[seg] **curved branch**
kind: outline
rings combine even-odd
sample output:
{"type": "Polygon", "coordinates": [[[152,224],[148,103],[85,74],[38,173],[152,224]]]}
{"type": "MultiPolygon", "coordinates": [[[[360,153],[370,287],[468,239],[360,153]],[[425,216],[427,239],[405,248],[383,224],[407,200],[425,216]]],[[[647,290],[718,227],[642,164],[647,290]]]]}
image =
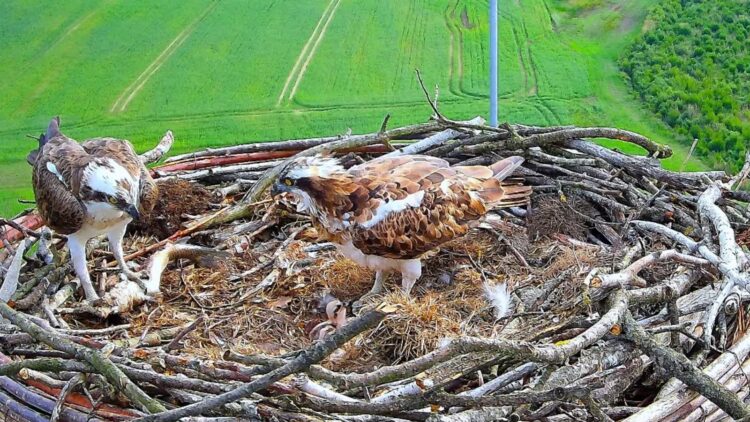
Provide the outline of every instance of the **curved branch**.
{"type": "Polygon", "coordinates": [[[174,142],[174,138],[171,130],[168,130],[157,145],[156,147],[140,155],[140,159],[144,164],[148,164],[156,162],[160,160],[171,148],[174,142]]]}
{"type": "Polygon", "coordinates": [[[520,359],[527,359],[532,361],[554,363],[562,363],[585,348],[593,344],[610,332],[612,328],[619,324],[623,316],[628,309],[628,296],[624,291],[619,291],[610,297],[610,309],[595,324],[579,335],[561,345],[537,345],[528,342],[472,337],[465,337],[453,339],[450,345],[463,353],[478,352],[489,352],[504,353],[520,359]]]}
{"type": "Polygon", "coordinates": [[[643,330],[633,318],[631,314],[627,312],[623,321],[625,336],[635,343],[659,365],[667,370],[669,374],[676,377],[695,390],[716,404],[735,419],[741,419],[750,416],[750,412],[743,402],[737,395],[697,368],[690,361],[687,357],[667,347],[661,346],[643,330]]]}
{"type": "Polygon", "coordinates": [[[615,128],[599,127],[593,127],[589,128],[570,128],[548,133],[535,134],[517,141],[508,141],[508,149],[526,149],[530,147],[565,142],[563,141],[585,138],[605,138],[618,140],[635,144],[645,149],[652,156],[658,158],[669,158],[672,154],[672,149],[667,145],[662,145],[654,142],[642,135],[632,132],[615,128]]]}

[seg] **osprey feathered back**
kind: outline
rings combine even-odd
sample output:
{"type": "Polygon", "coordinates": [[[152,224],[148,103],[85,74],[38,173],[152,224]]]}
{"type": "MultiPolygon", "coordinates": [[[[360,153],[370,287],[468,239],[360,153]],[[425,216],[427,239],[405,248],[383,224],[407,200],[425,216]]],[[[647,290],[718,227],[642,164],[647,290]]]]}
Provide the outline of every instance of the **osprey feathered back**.
{"type": "Polygon", "coordinates": [[[451,166],[445,160],[428,156],[412,156],[382,157],[344,170],[335,159],[316,157],[300,158],[291,162],[284,170],[274,186],[274,192],[290,194],[299,212],[304,212],[313,217],[317,227],[328,239],[338,245],[341,253],[359,264],[376,270],[376,280],[371,293],[378,293],[382,288],[382,282],[387,272],[396,271],[402,273],[402,287],[408,293],[421,274],[421,256],[447,242],[464,235],[490,210],[527,203],[531,191],[530,187],[504,181],[524,160],[520,157],[509,157],[490,166],[451,166]]]}
{"type": "Polygon", "coordinates": [[[107,234],[112,251],[122,270],[128,277],[137,279],[137,275],[128,269],[123,258],[122,241],[128,223],[141,214],[152,210],[157,196],[157,189],[147,170],[129,142],[111,138],[96,138],[80,143],[60,133],[60,120],[56,117],[51,121],[45,134],[40,136],[38,149],[30,153],[27,159],[33,166],[32,180],[39,214],[50,229],[67,236],[72,261],[88,300],[96,300],[98,296],[91,283],[86,266],[86,244],[91,238],[103,234],[107,234]]]}

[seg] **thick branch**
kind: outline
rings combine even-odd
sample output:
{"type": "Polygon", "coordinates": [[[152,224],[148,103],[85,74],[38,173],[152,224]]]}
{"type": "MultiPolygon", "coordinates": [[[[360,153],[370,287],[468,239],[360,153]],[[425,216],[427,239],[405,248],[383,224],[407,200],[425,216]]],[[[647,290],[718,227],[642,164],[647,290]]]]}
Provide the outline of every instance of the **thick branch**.
{"type": "Polygon", "coordinates": [[[657,251],[651,253],[641,258],[619,272],[611,274],[602,274],[594,277],[591,282],[591,287],[597,289],[592,292],[592,300],[600,300],[609,291],[615,288],[628,286],[637,278],[639,273],[645,269],[657,263],[665,261],[674,261],[682,263],[697,265],[706,265],[710,263],[707,260],[689,255],[680,253],[673,249],[657,251]]]}
{"type": "Polygon", "coordinates": [[[692,251],[696,250],[707,260],[713,265],[717,267],[726,277],[733,279],[738,286],[745,288],[750,280],[747,274],[739,272],[736,267],[730,266],[716,255],[709,247],[704,244],[699,244],[685,235],[660,224],[646,221],[635,220],[630,223],[640,229],[660,234],[682,245],[692,251]]]}
{"type": "Polygon", "coordinates": [[[628,308],[628,298],[625,292],[619,291],[609,299],[610,309],[595,324],[579,335],[559,346],[551,345],[536,345],[527,342],[471,337],[463,337],[452,340],[463,353],[486,351],[491,351],[499,353],[506,353],[515,357],[539,362],[562,363],[571,356],[575,355],[585,348],[593,344],[610,332],[613,327],[617,325],[628,308]]]}
{"type": "Polygon", "coordinates": [[[632,174],[638,176],[644,176],[682,188],[693,188],[703,185],[699,177],[706,176],[712,179],[720,179],[727,176],[724,172],[694,173],[681,173],[671,172],[655,166],[650,163],[647,159],[630,156],[616,152],[590,142],[578,139],[565,141],[564,145],[569,148],[573,148],[586,154],[596,157],[601,158],[610,164],[618,168],[623,168],[632,174]]]}
{"type": "Polygon", "coordinates": [[[265,388],[277,381],[291,374],[303,372],[313,364],[319,362],[349,340],[360,333],[377,325],[387,315],[385,310],[373,310],[353,320],[332,335],[303,352],[287,364],[272,371],[258,379],[243,385],[229,392],[214,397],[208,398],[200,402],[176,409],[138,419],[141,422],[151,421],[160,422],[175,421],[183,417],[199,415],[207,411],[218,408],[223,405],[247,397],[257,391],[265,388]]]}
{"type": "Polygon", "coordinates": [[[563,141],[574,140],[582,138],[604,138],[615,139],[635,144],[640,146],[650,153],[650,155],[660,158],[667,158],[672,155],[672,151],[669,146],[656,143],[645,137],[636,133],[614,128],[595,127],[591,128],[575,128],[565,129],[549,133],[536,134],[515,142],[509,140],[508,145],[509,149],[525,149],[534,146],[540,146],[552,143],[562,143],[563,141]]]}
{"type": "MultiPolygon", "coordinates": [[[[290,150],[301,151],[321,145],[350,139],[355,140],[374,136],[375,134],[364,134],[362,135],[340,135],[328,137],[282,141],[253,142],[242,145],[220,148],[210,148],[200,151],[171,157],[165,162],[169,163],[188,160],[193,160],[197,158],[245,153],[253,153],[257,152],[290,150]]],[[[429,122],[386,131],[392,139],[432,132],[441,129],[439,122],[429,122]]]]}
{"type": "Polygon", "coordinates": [[[661,346],[642,329],[628,312],[625,316],[623,322],[625,336],[635,343],[659,365],[669,373],[700,393],[716,404],[734,418],[741,419],[750,415],[748,409],[742,401],[733,393],[694,366],[687,357],[667,347],[661,346]]]}
{"type": "Polygon", "coordinates": [[[422,140],[407,146],[399,150],[393,151],[385,155],[387,157],[392,157],[411,154],[418,154],[430,149],[438,146],[449,140],[454,139],[462,135],[462,133],[453,129],[447,129],[422,140]]]}
{"type": "Polygon", "coordinates": [[[413,396],[406,396],[387,403],[341,402],[329,402],[316,397],[308,396],[305,401],[305,405],[321,411],[340,413],[386,415],[397,415],[401,412],[423,408],[431,404],[439,405],[446,408],[455,407],[475,408],[482,407],[495,407],[536,403],[542,403],[552,401],[573,400],[585,397],[591,389],[587,386],[575,386],[558,388],[544,391],[526,391],[502,395],[475,397],[463,395],[453,395],[436,392],[413,396]]]}
{"type": "Polygon", "coordinates": [[[162,158],[171,148],[174,142],[174,138],[171,130],[168,130],[157,145],[156,147],[140,155],[141,160],[144,164],[148,164],[156,162],[162,158]]]}
{"type": "Polygon", "coordinates": [[[0,302],[8,302],[17,290],[21,267],[23,263],[23,256],[30,241],[24,239],[18,247],[11,263],[5,275],[3,283],[0,287],[0,302]]]}
{"type": "Polygon", "coordinates": [[[106,377],[109,382],[135,404],[146,411],[151,412],[160,412],[167,410],[159,402],[151,398],[129,380],[127,376],[107,358],[97,351],[76,344],[58,335],[47,331],[32,322],[27,317],[12,309],[6,303],[0,303],[0,314],[38,341],[42,342],[50,347],[67,353],[87,362],[99,372],[106,377]]]}

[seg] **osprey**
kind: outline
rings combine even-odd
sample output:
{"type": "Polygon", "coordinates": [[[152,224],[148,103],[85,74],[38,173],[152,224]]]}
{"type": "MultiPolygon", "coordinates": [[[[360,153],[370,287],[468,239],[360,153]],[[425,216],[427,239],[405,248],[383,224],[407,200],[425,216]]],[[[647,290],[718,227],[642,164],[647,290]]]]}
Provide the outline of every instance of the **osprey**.
{"type": "Polygon", "coordinates": [[[281,172],[272,189],[272,195],[286,199],[295,205],[298,212],[306,213],[312,218],[314,226],[324,239],[333,242],[344,256],[377,272],[374,285],[368,296],[382,292],[384,278],[391,272],[401,272],[402,289],[408,294],[421,273],[422,267],[420,259],[423,255],[449,241],[464,235],[490,210],[527,203],[532,188],[516,183],[503,182],[524,160],[520,157],[509,157],[489,166],[461,166],[451,167],[447,161],[429,156],[403,155],[395,157],[384,156],[345,170],[335,158],[305,157],[292,160],[281,172]]]}
{"type": "Polygon", "coordinates": [[[72,263],[83,288],[87,301],[97,300],[98,296],[92,285],[86,265],[86,245],[91,238],[104,234],[108,237],[110,247],[123,273],[132,280],[140,281],[138,275],[128,269],[124,260],[122,241],[128,224],[145,212],[153,210],[158,192],[152,178],[129,142],[110,138],[96,138],[80,143],[60,133],[58,116],[50,122],[45,134],[40,135],[38,149],[31,152],[26,159],[34,166],[32,178],[38,212],[46,224],[56,232],[67,236],[72,263]]]}

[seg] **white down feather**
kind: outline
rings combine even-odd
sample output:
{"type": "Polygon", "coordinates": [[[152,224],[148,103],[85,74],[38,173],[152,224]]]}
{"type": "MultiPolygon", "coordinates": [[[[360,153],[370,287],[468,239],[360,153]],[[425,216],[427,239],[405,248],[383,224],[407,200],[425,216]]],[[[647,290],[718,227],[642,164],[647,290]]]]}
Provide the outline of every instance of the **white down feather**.
{"type": "Polygon", "coordinates": [[[501,284],[497,284],[486,282],[483,283],[483,288],[485,296],[494,309],[496,319],[499,319],[509,315],[511,310],[511,296],[507,289],[507,285],[505,283],[501,284]]]}

